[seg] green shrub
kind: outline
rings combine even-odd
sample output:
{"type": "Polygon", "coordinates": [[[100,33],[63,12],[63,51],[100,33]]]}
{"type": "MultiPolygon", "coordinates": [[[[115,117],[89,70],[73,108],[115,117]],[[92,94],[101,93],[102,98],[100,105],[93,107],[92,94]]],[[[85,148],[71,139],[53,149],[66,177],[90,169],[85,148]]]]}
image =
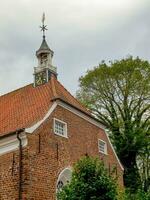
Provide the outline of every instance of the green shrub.
{"type": "Polygon", "coordinates": [[[63,188],[58,194],[58,200],[117,200],[117,191],[116,182],[113,178],[109,176],[107,171],[104,166],[102,162],[98,159],[87,157],[85,157],[80,160],[77,163],[74,168],[71,182],[67,185],[63,187],[63,188]]]}

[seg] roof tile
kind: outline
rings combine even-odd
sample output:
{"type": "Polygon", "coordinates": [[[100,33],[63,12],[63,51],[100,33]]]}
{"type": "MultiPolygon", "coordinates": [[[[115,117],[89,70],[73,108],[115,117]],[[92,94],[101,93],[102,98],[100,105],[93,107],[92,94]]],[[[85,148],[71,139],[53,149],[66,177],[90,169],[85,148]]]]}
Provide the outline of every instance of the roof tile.
{"type": "Polygon", "coordinates": [[[2,96],[0,96],[0,135],[4,135],[8,133],[22,128],[26,128],[31,126],[33,125],[44,117],[47,112],[52,105],[52,101],[51,100],[55,98],[60,98],[65,101],[83,111],[89,113],[86,109],[86,108],[81,105],[60,83],[54,76],[52,76],[50,81],[47,83],[37,87],[33,87],[33,84],[28,85],[24,87],[9,93],[2,96]]]}

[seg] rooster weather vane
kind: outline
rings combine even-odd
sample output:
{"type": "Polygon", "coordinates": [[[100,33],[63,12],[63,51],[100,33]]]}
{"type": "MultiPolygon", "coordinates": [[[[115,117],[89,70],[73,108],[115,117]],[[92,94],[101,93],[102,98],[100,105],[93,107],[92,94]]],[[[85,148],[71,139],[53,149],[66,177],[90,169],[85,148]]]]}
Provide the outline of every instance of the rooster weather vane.
{"type": "Polygon", "coordinates": [[[43,38],[45,38],[45,31],[49,29],[45,28],[48,26],[44,24],[45,20],[45,13],[43,13],[42,20],[42,26],[40,26],[41,30],[43,33],[43,38]]]}

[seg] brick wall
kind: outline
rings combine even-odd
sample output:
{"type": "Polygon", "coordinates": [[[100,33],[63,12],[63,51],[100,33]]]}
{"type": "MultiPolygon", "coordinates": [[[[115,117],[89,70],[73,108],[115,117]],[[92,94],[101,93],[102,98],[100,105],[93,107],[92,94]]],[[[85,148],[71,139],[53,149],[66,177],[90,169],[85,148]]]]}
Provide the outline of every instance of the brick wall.
{"type": "MultiPolygon", "coordinates": [[[[57,107],[50,117],[32,134],[28,134],[28,146],[24,148],[23,153],[23,180],[22,184],[23,190],[23,199],[30,200],[55,200],[56,198],[55,193],[57,180],[60,173],[64,168],[71,166],[82,156],[86,154],[93,156],[98,156],[102,160],[103,160],[110,171],[115,167],[117,168],[116,175],[119,176],[119,183],[122,187],[123,183],[122,178],[122,171],[110,146],[108,143],[107,138],[104,131],[72,113],[60,107],[57,107]],[[68,133],[68,138],[64,138],[60,136],[55,135],[53,129],[53,119],[54,117],[63,121],[67,123],[68,133]],[[106,141],[108,145],[108,155],[104,155],[98,152],[98,138],[106,141]]],[[[18,151],[16,151],[0,156],[0,200],[14,200],[18,198],[18,151]]]]}

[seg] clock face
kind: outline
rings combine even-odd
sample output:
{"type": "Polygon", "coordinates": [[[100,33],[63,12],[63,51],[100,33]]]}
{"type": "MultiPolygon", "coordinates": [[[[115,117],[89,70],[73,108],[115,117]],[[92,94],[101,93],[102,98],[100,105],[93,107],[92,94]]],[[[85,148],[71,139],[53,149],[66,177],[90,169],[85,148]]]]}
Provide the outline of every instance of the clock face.
{"type": "Polygon", "coordinates": [[[35,75],[35,84],[36,86],[46,83],[46,71],[42,72],[40,72],[36,74],[35,75]]]}

